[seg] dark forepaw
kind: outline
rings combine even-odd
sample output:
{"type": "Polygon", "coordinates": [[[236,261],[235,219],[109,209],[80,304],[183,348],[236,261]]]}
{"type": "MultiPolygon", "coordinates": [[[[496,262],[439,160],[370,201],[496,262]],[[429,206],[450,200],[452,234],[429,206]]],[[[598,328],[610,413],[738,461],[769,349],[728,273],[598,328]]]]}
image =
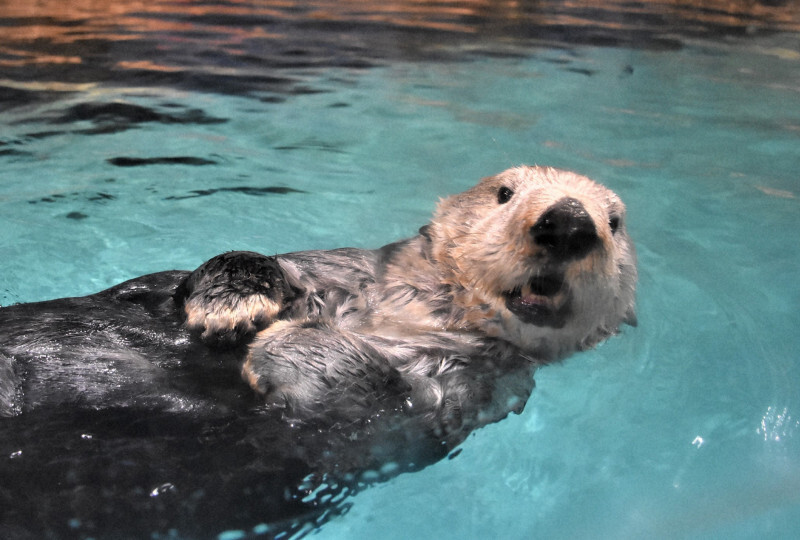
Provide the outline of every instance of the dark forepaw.
{"type": "Polygon", "coordinates": [[[199,334],[203,341],[213,346],[236,346],[251,338],[254,334],[274,321],[293,292],[276,257],[269,257],[251,252],[229,252],[210,259],[191,274],[178,292],[182,300],[188,329],[199,334]]]}

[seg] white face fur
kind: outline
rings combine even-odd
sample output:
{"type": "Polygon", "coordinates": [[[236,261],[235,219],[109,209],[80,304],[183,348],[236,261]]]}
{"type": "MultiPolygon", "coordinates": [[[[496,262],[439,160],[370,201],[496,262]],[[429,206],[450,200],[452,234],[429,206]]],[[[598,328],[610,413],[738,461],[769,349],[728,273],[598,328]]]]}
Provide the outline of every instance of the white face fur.
{"type": "Polygon", "coordinates": [[[637,274],[634,248],[627,234],[624,205],[615,193],[585,177],[567,171],[535,167],[517,167],[485,179],[469,190],[441,201],[430,228],[436,260],[446,268],[452,268],[451,277],[463,290],[454,300],[469,311],[482,313],[470,319],[485,333],[508,340],[542,358],[558,358],[593,345],[617,331],[621,323],[635,324],[634,305],[637,274]]]}

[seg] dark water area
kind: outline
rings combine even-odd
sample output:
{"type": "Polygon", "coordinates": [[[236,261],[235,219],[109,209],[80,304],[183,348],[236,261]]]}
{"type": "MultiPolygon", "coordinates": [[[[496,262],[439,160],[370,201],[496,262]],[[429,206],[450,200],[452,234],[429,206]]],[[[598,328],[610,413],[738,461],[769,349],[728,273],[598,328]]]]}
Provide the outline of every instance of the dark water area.
{"type": "MultiPolygon", "coordinates": [[[[532,47],[614,46],[662,50],[679,49],[687,39],[755,36],[800,29],[800,9],[791,1],[726,1],[722,0],[650,2],[604,1],[579,2],[553,1],[494,2],[487,0],[460,2],[406,2],[318,1],[307,2],[231,1],[227,2],[161,1],[55,1],[20,2],[0,1],[0,109],[51,99],[87,84],[165,87],[259,97],[264,100],[283,100],[287,95],[324,92],[326,88],[306,82],[304,72],[332,67],[364,69],[396,61],[450,61],[489,56],[529,55],[532,47]]],[[[126,114],[122,112],[93,111],[97,114],[126,114]]]]}

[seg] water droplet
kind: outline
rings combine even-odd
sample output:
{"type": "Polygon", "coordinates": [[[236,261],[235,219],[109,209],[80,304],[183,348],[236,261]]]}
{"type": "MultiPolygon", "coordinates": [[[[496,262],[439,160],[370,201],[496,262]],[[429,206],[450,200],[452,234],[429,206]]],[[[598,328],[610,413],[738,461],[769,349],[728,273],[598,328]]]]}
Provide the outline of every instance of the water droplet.
{"type": "Polygon", "coordinates": [[[360,480],[364,482],[374,482],[380,479],[380,475],[379,475],[378,471],[372,470],[367,470],[362,473],[360,480]]]}
{"type": "Polygon", "coordinates": [[[174,485],[170,483],[165,483],[153,489],[150,493],[150,497],[156,497],[162,494],[172,491],[176,489],[174,485]]]}
{"type": "Polygon", "coordinates": [[[241,530],[230,530],[222,532],[217,536],[218,540],[238,540],[245,537],[246,535],[245,531],[241,530]]]}
{"type": "Polygon", "coordinates": [[[399,471],[400,467],[398,463],[394,462],[388,462],[381,466],[380,471],[382,475],[391,475],[395,474],[399,471]]]}
{"type": "Polygon", "coordinates": [[[779,442],[783,439],[792,436],[798,427],[800,427],[800,421],[794,419],[790,413],[788,407],[781,408],[769,406],[761,421],[760,426],[756,431],[763,436],[765,441],[779,442]]]}
{"type": "Polygon", "coordinates": [[[258,525],[254,526],[252,530],[254,534],[259,535],[265,534],[269,532],[270,528],[268,524],[263,523],[258,525]]]}

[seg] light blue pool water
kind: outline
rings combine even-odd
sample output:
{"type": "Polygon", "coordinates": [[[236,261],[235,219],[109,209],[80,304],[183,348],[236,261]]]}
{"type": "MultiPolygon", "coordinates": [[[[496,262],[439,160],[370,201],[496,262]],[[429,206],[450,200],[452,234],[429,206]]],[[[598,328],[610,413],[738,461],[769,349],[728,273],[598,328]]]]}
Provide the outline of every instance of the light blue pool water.
{"type": "MultiPolygon", "coordinates": [[[[263,70],[291,80],[290,89],[252,81],[235,92],[237,79],[256,69],[242,60],[204,70],[221,81],[216,87],[143,77],[119,66],[120,78],[67,77],[56,68],[38,77],[31,63],[21,76],[19,44],[8,37],[2,48],[0,144],[0,305],[87,294],[138,275],[173,268],[190,269],[223,250],[246,249],[269,253],[344,246],[375,247],[412,234],[427,221],[438,197],[465,189],[481,177],[524,162],[572,169],[605,183],[624,198],[640,258],[639,325],[592,351],[538,371],[537,388],[523,413],[473,433],[457,457],[376,486],[354,496],[351,512],[324,525],[315,539],[368,538],[795,538],[800,532],[800,255],[797,230],[800,202],[800,32],[788,31],[681,37],[678,47],[603,47],[480,37],[439,43],[426,34],[427,53],[390,54],[381,48],[363,65],[348,58],[263,70]]],[[[164,66],[187,67],[204,59],[190,42],[183,57],[168,47],[164,66]]],[[[147,39],[168,44],[184,30],[155,29],[147,39]]],[[[264,48],[248,52],[268,59],[264,48]]]]}

